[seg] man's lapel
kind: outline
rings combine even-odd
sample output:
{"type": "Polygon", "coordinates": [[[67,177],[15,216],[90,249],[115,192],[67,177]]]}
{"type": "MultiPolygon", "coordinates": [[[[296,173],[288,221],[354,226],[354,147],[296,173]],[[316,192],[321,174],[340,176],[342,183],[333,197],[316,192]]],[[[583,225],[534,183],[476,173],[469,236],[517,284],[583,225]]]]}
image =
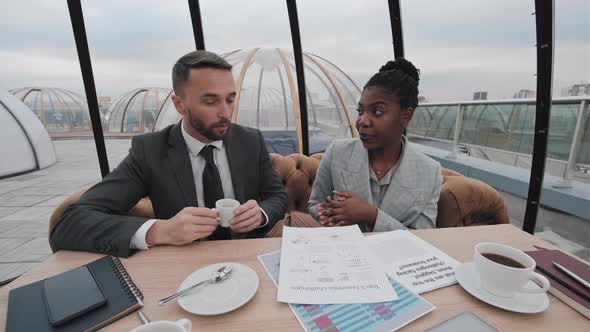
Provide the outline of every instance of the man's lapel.
{"type": "MultiPolygon", "coordinates": [[[[233,188],[235,197],[239,202],[244,203],[245,201],[245,194],[244,190],[245,186],[244,182],[244,178],[241,174],[247,165],[248,160],[246,160],[247,154],[247,147],[241,145],[238,137],[236,137],[236,131],[234,125],[230,124],[227,134],[223,140],[231,174],[233,188]]],[[[249,161],[253,163],[258,161],[249,161]]]]}
{"type": "Polygon", "coordinates": [[[342,181],[345,185],[345,189],[349,192],[356,192],[362,200],[370,204],[373,203],[370,187],[369,167],[368,154],[366,149],[362,145],[361,141],[357,141],[350,155],[344,156],[348,161],[345,168],[341,170],[342,181]]]}
{"type": "Polygon", "coordinates": [[[177,183],[183,195],[186,206],[196,206],[198,205],[194,178],[189,154],[181,132],[182,120],[171,129],[168,141],[169,146],[168,155],[177,183]]]}

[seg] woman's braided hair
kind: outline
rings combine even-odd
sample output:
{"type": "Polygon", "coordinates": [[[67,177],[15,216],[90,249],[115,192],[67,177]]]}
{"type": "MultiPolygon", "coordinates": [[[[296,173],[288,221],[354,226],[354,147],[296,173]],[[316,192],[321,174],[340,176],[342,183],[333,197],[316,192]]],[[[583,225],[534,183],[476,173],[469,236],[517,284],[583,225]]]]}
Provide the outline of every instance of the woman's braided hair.
{"type": "Polygon", "coordinates": [[[389,61],[380,68],[379,72],[372,76],[363,89],[371,87],[380,87],[387,93],[392,95],[398,98],[401,108],[404,109],[409,107],[416,108],[418,104],[418,94],[419,70],[409,61],[403,58],[398,58],[394,61],[389,61]]]}

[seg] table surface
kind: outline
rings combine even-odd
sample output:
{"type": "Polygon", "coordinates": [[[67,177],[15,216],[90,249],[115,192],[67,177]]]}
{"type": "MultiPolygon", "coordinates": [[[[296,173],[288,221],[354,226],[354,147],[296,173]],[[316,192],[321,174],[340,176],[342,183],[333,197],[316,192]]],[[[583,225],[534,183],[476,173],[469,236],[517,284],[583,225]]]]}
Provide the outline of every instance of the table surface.
{"type": "MultiPolygon", "coordinates": [[[[276,301],[277,289],[256,256],[280,249],[281,238],[262,239],[200,242],[180,247],[162,246],[139,252],[122,262],[137,285],[143,291],[145,305],[142,310],[152,321],[188,318],[193,321],[193,331],[299,331],[303,330],[288,305],[276,301]],[[256,271],[260,280],[259,288],[255,296],[247,304],[232,312],[216,316],[197,316],[183,311],[176,302],[158,307],[157,300],[175,292],[179,284],[192,272],[204,266],[223,261],[232,261],[247,265],[256,271]]],[[[496,308],[473,297],[457,284],[422,294],[424,298],[437,307],[434,311],[403,328],[402,331],[422,331],[466,310],[471,311],[501,331],[521,331],[533,329],[537,331],[557,331],[565,328],[569,331],[590,331],[590,321],[550,294],[550,307],[541,314],[519,314],[496,308]]],[[[511,225],[501,225],[435,229],[411,231],[416,235],[442,250],[460,262],[468,262],[472,260],[473,245],[480,242],[493,242],[502,243],[523,250],[535,250],[534,245],[549,249],[557,248],[511,225]]],[[[103,255],[82,252],[60,251],[49,258],[38,267],[0,289],[0,329],[5,330],[9,290],[91,262],[103,255]]],[[[134,313],[102,329],[106,331],[127,331],[141,324],[138,314],[134,313]]]]}

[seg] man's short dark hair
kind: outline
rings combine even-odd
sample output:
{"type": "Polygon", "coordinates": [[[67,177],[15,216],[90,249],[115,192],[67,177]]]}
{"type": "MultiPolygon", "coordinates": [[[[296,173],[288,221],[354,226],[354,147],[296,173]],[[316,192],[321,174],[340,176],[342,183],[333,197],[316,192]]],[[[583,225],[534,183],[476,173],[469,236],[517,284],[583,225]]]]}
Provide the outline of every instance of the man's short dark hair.
{"type": "Polygon", "coordinates": [[[203,50],[197,50],[189,53],[181,57],[175,64],[172,71],[172,82],[174,91],[176,95],[183,95],[182,88],[189,77],[190,69],[201,68],[210,68],[221,69],[230,71],[233,67],[224,58],[214,53],[203,50]]]}

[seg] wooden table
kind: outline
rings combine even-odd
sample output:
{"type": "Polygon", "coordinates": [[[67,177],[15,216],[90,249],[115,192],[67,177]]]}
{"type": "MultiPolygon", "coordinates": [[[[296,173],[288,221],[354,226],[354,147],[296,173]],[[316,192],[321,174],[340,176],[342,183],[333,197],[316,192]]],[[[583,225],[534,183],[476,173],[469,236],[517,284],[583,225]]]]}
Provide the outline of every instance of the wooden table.
{"type": "MultiPolygon", "coordinates": [[[[152,320],[174,320],[184,317],[193,320],[193,331],[303,331],[287,304],[276,302],[277,289],[258,260],[256,256],[279,249],[281,244],[281,238],[202,242],[181,247],[163,246],[139,252],[128,259],[121,260],[145,297],[143,312],[152,320]],[[157,306],[157,300],[175,292],[181,281],[194,271],[204,266],[222,261],[233,261],[248,265],[256,271],[260,279],[260,287],[252,300],[242,307],[227,314],[216,316],[197,316],[184,312],[175,302],[165,306],[157,306]]],[[[434,311],[405,327],[402,331],[422,331],[468,309],[501,331],[524,331],[528,330],[543,331],[590,331],[590,321],[551,295],[551,305],[545,312],[537,314],[518,314],[493,307],[471,296],[458,285],[454,285],[424,294],[425,298],[437,307],[434,311]]],[[[459,261],[467,262],[472,260],[473,245],[480,242],[498,242],[524,250],[534,250],[533,245],[554,249],[551,245],[526,233],[511,225],[487,226],[422,230],[412,232],[437,247],[459,261]]],[[[27,273],[0,290],[0,329],[5,329],[9,290],[76,267],[98,259],[100,255],[80,252],[60,251],[52,256],[34,270],[27,273]]],[[[137,314],[134,313],[106,327],[103,331],[127,331],[139,325],[140,321],[137,314]]]]}

